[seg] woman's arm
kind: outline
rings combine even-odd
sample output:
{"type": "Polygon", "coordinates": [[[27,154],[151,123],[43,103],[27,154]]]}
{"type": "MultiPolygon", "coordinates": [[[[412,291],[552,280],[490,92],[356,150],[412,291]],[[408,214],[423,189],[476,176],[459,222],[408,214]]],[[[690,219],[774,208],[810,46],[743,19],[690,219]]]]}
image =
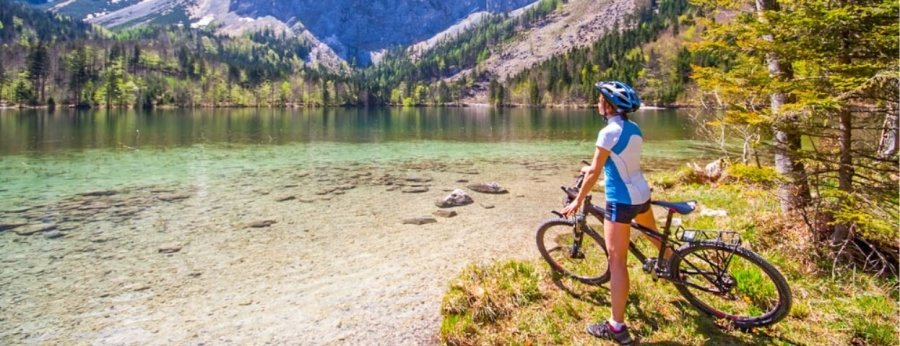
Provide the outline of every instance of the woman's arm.
{"type": "Polygon", "coordinates": [[[610,154],[609,150],[598,147],[596,147],[595,153],[591,165],[582,168],[582,173],[586,175],[578,194],[575,200],[574,200],[561,211],[562,214],[569,216],[579,211],[580,210],[584,200],[592,188],[596,183],[600,175],[600,168],[604,165],[610,154]]]}

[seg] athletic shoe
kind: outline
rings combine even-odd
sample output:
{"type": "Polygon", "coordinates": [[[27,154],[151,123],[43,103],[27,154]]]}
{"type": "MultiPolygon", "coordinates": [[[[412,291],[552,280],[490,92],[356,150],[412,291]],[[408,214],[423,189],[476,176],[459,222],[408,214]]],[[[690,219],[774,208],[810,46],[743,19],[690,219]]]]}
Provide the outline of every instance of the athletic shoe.
{"type": "Polygon", "coordinates": [[[598,338],[609,339],[614,341],[621,345],[633,345],[634,341],[629,332],[627,326],[623,326],[620,331],[614,331],[607,321],[604,321],[600,323],[589,325],[586,331],[590,334],[598,338]]]}

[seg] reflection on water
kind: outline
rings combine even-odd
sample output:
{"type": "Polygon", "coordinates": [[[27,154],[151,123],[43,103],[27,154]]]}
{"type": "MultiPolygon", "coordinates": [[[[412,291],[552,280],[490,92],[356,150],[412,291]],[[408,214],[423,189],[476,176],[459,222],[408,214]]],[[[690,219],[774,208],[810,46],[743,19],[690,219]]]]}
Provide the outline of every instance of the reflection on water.
{"type": "MultiPolygon", "coordinates": [[[[364,143],[399,142],[428,140],[478,143],[570,140],[581,141],[592,140],[605,121],[592,109],[524,109],[463,108],[346,109],[323,109],[282,110],[256,109],[222,110],[162,110],[150,112],[122,111],[75,112],[66,110],[50,113],[42,110],[0,111],[0,155],[51,152],[70,149],[104,148],[181,147],[196,144],[277,144],[323,142],[364,143]]],[[[693,139],[693,129],[680,110],[646,110],[632,115],[632,119],[639,123],[648,142],[693,139]]]]}
{"type": "MultiPolygon", "coordinates": [[[[229,181],[245,179],[247,173],[325,167],[345,167],[356,164],[395,166],[399,163],[437,161],[445,164],[483,163],[486,173],[499,160],[551,161],[577,169],[579,159],[590,159],[597,132],[606,122],[592,110],[491,109],[487,108],[416,108],[406,109],[221,110],[134,112],[6,111],[0,112],[0,211],[23,205],[43,204],[69,195],[86,191],[160,185],[197,186],[199,180],[210,185],[212,180],[229,181]]],[[[650,110],[631,115],[641,126],[646,139],[642,168],[648,172],[667,170],[687,160],[706,160],[707,151],[697,146],[691,125],[679,111],[656,111],[650,110]]]]}

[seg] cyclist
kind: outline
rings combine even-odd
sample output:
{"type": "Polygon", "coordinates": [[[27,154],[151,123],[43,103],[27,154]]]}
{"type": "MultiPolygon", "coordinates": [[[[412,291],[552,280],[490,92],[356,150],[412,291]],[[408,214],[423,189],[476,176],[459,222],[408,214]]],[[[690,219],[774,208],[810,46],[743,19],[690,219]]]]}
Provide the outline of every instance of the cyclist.
{"type": "Polygon", "coordinates": [[[604,236],[609,257],[610,283],[612,313],[608,321],[603,321],[587,326],[587,332],[599,338],[611,339],[625,346],[634,342],[625,323],[625,311],[629,287],[629,279],[626,264],[628,247],[630,239],[630,224],[633,219],[639,223],[656,231],[655,219],[650,204],[650,189],[640,169],[641,150],[643,141],[641,131],[637,124],[629,120],[627,114],[640,108],[640,101],[634,90],[626,84],[618,81],[596,82],[595,87],[599,93],[597,106],[601,115],[607,119],[607,125],[599,132],[592,164],[582,168],[581,173],[586,175],[577,197],[561,211],[569,216],[582,211],[582,203],[600,176],[599,168],[603,166],[606,197],[604,236]]]}

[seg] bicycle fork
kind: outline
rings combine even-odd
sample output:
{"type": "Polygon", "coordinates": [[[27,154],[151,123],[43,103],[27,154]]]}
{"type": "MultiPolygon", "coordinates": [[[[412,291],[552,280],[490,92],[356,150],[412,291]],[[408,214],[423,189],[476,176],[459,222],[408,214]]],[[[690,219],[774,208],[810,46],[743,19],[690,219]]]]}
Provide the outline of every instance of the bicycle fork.
{"type": "Polygon", "coordinates": [[[572,246],[569,252],[570,258],[579,259],[584,259],[585,257],[584,253],[580,251],[583,239],[584,233],[583,226],[585,223],[585,215],[580,213],[576,215],[576,221],[575,226],[573,230],[574,237],[572,246]]]}

